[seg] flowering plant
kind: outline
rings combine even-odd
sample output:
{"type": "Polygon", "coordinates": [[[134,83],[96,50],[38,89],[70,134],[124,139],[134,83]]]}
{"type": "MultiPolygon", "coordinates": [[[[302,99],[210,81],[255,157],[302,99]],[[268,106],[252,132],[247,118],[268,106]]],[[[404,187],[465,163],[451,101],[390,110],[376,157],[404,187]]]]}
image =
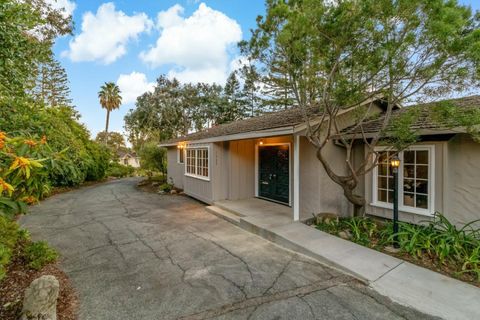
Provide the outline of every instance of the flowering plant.
{"type": "Polygon", "coordinates": [[[48,168],[51,163],[53,153],[49,147],[45,136],[38,140],[33,137],[10,137],[4,132],[0,132],[0,214],[8,215],[12,215],[26,212],[26,204],[33,204],[50,192],[50,186],[48,178],[48,168]]]}

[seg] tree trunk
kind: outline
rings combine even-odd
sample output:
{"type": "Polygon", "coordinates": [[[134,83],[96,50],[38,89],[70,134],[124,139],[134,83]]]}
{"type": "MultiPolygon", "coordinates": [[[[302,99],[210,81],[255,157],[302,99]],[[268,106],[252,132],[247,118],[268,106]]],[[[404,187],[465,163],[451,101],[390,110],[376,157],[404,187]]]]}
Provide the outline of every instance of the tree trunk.
{"type": "Polygon", "coordinates": [[[110,110],[107,109],[106,123],[105,132],[105,145],[107,145],[108,139],[108,132],[109,122],[109,118],[110,110]]]}
{"type": "Polygon", "coordinates": [[[321,152],[321,149],[317,149],[316,155],[318,159],[321,163],[327,174],[331,179],[334,182],[342,188],[344,192],[344,195],[347,199],[354,207],[354,216],[363,216],[365,211],[366,199],[362,196],[354,193],[354,190],[357,186],[357,181],[351,176],[340,176],[335,173],[332,169],[327,161],[323,156],[321,152]]]}

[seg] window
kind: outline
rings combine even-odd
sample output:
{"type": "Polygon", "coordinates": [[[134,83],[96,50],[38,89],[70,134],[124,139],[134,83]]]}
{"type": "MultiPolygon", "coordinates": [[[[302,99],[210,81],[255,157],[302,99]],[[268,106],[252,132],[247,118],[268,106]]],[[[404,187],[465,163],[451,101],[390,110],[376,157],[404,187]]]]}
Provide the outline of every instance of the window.
{"type": "Polygon", "coordinates": [[[185,153],[185,149],[183,148],[178,148],[177,151],[177,163],[182,164],[184,164],[185,153]]]}
{"type": "MultiPolygon", "coordinates": [[[[420,214],[433,215],[433,178],[432,173],[434,150],[434,146],[414,146],[398,154],[401,164],[399,170],[399,208],[403,211],[420,214]]],[[[392,170],[388,162],[392,154],[392,151],[381,151],[378,166],[374,169],[373,176],[373,205],[391,208],[393,202],[394,182],[392,170]]]]}
{"type": "Polygon", "coordinates": [[[188,148],[185,150],[186,154],[185,175],[186,175],[209,180],[209,151],[208,147],[199,147],[195,148],[188,148]]]}

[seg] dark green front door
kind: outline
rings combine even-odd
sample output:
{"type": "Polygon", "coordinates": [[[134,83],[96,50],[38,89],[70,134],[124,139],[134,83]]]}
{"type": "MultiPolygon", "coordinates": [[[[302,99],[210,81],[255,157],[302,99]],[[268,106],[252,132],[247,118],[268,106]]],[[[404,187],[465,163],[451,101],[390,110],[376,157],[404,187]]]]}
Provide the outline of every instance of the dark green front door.
{"type": "Polygon", "coordinates": [[[289,145],[259,146],[259,197],[260,197],[288,204],[289,202],[290,183],[289,174],[290,169],[289,158],[289,145]]]}

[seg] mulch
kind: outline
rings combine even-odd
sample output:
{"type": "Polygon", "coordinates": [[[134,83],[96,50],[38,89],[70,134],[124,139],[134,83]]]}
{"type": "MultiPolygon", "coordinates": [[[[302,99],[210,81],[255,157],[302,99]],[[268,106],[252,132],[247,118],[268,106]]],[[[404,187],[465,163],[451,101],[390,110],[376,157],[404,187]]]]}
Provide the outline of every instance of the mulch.
{"type": "Polygon", "coordinates": [[[25,289],[29,286],[32,281],[43,275],[52,275],[56,277],[60,285],[60,290],[57,302],[57,319],[62,320],[74,320],[78,318],[77,313],[79,304],[77,295],[67,275],[62,271],[57,263],[50,264],[37,271],[29,268],[19,253],[20,248],[17,248],[17,252],[15,253],[11,262],[7,268],[7,275],[0,283],[0,319],[5,320],[18,320],[21,313],[25,289]]]}

